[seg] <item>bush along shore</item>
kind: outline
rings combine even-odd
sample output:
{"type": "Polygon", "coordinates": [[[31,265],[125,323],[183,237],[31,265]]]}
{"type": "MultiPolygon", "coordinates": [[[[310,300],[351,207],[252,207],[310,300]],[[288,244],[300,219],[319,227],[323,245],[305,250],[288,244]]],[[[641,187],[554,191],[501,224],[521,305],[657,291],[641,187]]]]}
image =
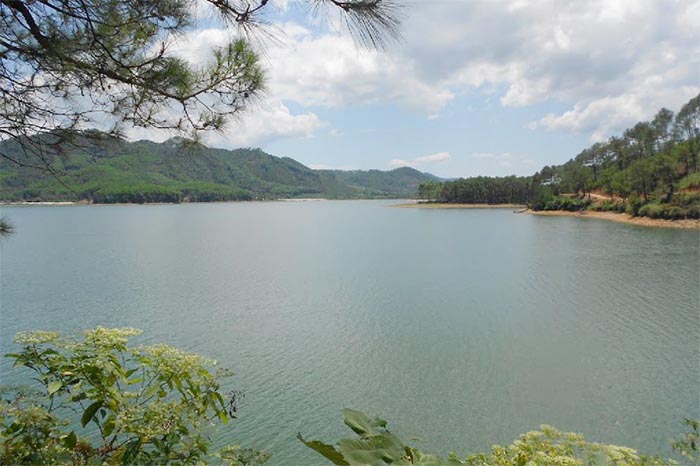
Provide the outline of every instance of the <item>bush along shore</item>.
{"type": "MultiPolygon", "coordinates": [[[[587,213],[591,212],[613,214],[617,214],[621,217],[631,219],[664,220],[658,224],[668,225],[670,221],[682,221],[679,225],[700,227],[700,192],[684,192],[675,194],[670,200],[651,198],[644,200],[634,195],[628,199],[614,198],[606,198],[600,195],[594,196],[581,194],[552,196],[535,199],[528,206],[534,213],[551,212],[587,213]]],[[[609,215],[598,215],[597,218],[604,218],[615,219],[609,215]]],[[[653,225],[652,221],[644,224],[653,225]]]]}

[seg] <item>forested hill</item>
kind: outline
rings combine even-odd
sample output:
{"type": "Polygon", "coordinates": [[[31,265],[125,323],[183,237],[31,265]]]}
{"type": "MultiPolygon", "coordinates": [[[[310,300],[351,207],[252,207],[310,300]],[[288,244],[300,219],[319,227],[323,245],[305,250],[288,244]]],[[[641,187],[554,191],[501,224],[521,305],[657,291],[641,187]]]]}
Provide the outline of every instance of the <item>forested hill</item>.
{"type": "MultiPolygon", "coordinates": [[[[43,151],[42,157],[47,158],[58,177],[48,172],[18,165],[4,158],[0,160],[0,201],[72,201],[83,200],[99,203],[132,202],[184,202],[265,199],[309,197],[344,199],[361,198],[394,198],[415,196],[420,183],[438,179],[432,175],[406,167],[388,171],[371,170],[367,171],[314,170],[290,158],[273,156],[257,149],[222,150],[184,142],[176,137],[161,144],[148,141],[128,142],[120,139],[102,136],[98,141],[82,140],[65,154],[50,153],[49,144],[39,144],[43,151]]],[[[2,141],[0,145],[0,152],[16,159],[27,160],[16,141],[2,141]]]]}
{"type": "Polygon", "coordinates": [[[419,186],[419,194],[424,199],[450,203],[527,203],[535,210],[580,210],[588,208],[600,210],[626,212],[630,214],[669,219],[700,218],[700,94],[690,100],[675,113],[665,108],[660,109],[651,121],[641,122],[604,142],[596,143],[562,165],[545,167],[530,177],[505,177],[499,178],[477,177],[439,183],[429,182],[419,186]]]}

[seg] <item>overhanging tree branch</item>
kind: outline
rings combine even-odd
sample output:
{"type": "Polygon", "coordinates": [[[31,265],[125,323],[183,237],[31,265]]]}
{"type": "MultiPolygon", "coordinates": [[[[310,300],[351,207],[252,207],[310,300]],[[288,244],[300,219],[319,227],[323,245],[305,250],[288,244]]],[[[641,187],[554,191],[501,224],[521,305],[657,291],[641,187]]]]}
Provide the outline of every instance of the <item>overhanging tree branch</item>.
{"type": "MultiPolygon", "coordinates": [[[[112,127],[110,133],[119,135],[124,124],[186,132],[194,135],[203,130],[220,130],[230,118],[245,108],[264,89],[264,78],[257,54],[244,34],[213,51],[209,66],[198,67],[170,53],[168,46],[175,35],[187,31],[195,19],[188,1],[174,0],[0,0],[0,135],[18,139],[23,144],[32,144],[31,136],[45,131],[64,132],[67,140],[92,123],[96,115],[107,115],[112,127]]],[[[304,0],[315,6],[327,5],[341,12],[353,36],[364,45],[379,47],[398,37],[399,4],[392,0],[304,0]]],[[[263,16],[272,1],[224,0],[208,0],[225,19],[244,31],[262,23],[263,16]]],[[[35,165],[36,160],[22,160],[26,164],[35,165]]]]}

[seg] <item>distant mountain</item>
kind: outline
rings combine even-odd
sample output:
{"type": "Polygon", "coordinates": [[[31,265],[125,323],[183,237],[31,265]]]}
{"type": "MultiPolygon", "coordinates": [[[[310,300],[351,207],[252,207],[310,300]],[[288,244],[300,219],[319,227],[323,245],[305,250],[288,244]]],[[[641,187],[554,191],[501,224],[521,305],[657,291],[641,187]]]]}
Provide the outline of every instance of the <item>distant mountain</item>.
{"type": "MultiPolygon", "coordinates": [[[[311,197],[341,199],[415,197],[420,183],[440,179],[435,176],[406,167],[389,171],[371,170],[366,171],[314,170],[288,157],[276,157],[256,148],[230,150],[216,149],[174,138],[162,143],[147,141],[130,142],[110,137],[102,137],[98,142],[88,139],[81,140],[65,154],[57,154],[48,143],[40,144],[41,157],[50,161],[50,165],[59,176],[33,168],[20,166],[4,158],[0,159],[0,201],[45,201],[84,200],[100,203],[131,202],[184,202],[265,199],[311,197]]],[[[0,152],[16,159],[26,160],[18,143],[12,140],[0,141],[0,152]]]]}

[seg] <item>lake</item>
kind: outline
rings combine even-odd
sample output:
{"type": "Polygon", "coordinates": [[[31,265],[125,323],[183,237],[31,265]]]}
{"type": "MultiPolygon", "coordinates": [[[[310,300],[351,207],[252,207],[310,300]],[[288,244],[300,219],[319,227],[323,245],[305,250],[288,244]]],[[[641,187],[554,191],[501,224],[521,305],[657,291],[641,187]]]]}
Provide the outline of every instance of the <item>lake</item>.
{"type": "MultiPolygon", "coordinates": [[[[297,433],[331,442],[351,432],[342,424],[341,409],[348,406],[387,419],[391,429],[423,450],[437,453],[482,451],[545,424],[583,433],[591,440],[627,445],[648,453],[670,455],[669,439],[681,432],[683,416],[700,418],[700,240],[699,232],[634,226],[590,219],[517,215],[506,209],[469,210],[397,209],[386,206],[397,201],[326,201],[122,206],[3,207],[0,213],[11,218],[18,232],[0,243],[0,345],[3,353],[12,349],[12,337],[17,331],[35,329],[77,330],[98,326],[131,326],[145,330],[138,341],[165,342],[215,358],[236,372],[231,384],[246,393],[232,435],[240,444],[272,452],[271,466],[327,464],[295,438],[297,433]]],[[[1,367],[3,384],[18,380],[5,361],[1,367]]]]}

